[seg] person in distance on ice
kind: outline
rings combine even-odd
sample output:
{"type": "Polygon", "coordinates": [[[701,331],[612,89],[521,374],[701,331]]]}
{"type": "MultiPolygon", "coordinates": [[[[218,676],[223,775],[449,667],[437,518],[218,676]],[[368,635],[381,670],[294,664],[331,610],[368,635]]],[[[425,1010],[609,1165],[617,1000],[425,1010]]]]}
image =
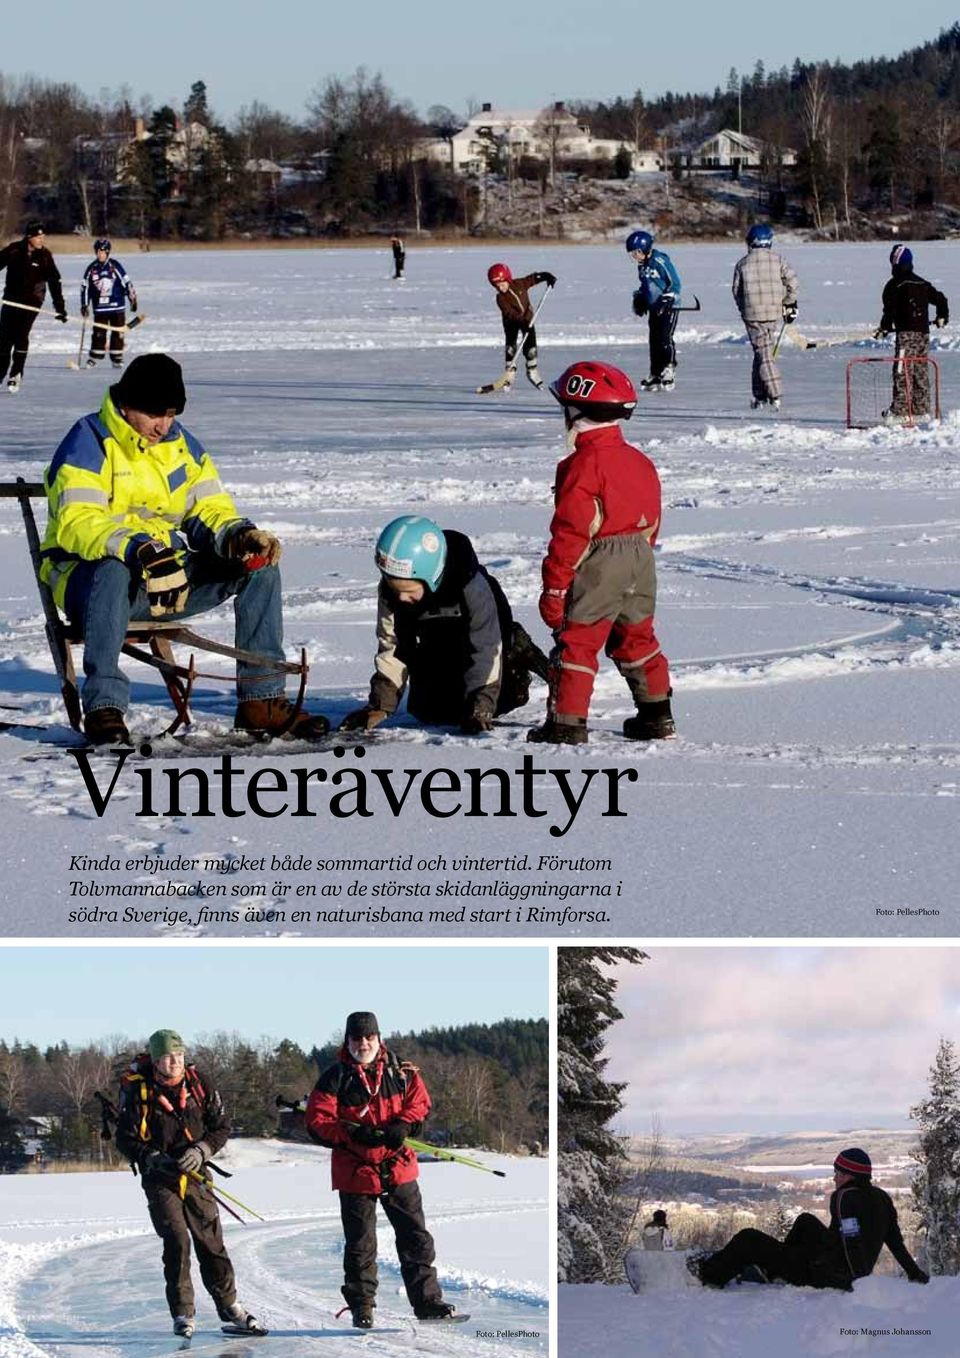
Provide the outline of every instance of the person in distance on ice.
{"type": "Polygon", "coordinates": [[[31,222],[25,227],[22,239],[9,243],[0,253],[0,270],[7,270],[2,301],[17,305],[0,305],[0,383],[10,368],[8,390],[12,395],[19,391],[29,346],[30,332],[49,286],[56,319],[64,323],[68,320],[59,271],[52,254],[46,247],[44,227],[38,222],[31,222]]]}
{"type": "Polygon", "coordinates": [[[391,239],[391,246],[395,269],[394,280],[400,280],[404,279],[405,259],[406,252],[401,238],[394,235],[391,239]]]}
{"type": "Polygon", "coordinates": [[[418,1135],[431,1109],[430,1097],[417,1068],[403,1062],[381,1041],[378,1020],[372,1012],[356,1011],[347,1017],[344,1042],[337,1060],[322,1072],[307,1102],[306,1129],[313,1140],[332,1149],[332,1188],[339,1192],[342,1223],[345,1237],[343,1294],[356,1328],[372,1327],[377,1287],[377,1204],[378,1200],[395,1232],[397,1252],[406,1293],[417,1319],[428,1321],[452,1320],[456,1309],[444,1301],[434,1265],[435,1247],[425,1222],[418,1178],[419,1170],[416,1152],[404,1144],[406,1137],[418,1135]]]}
{"type": "MultiPolygon", "coordinates": [[[[118,665],[128,622],[198,614],[234,597],[237,648],[283,660],[279,540],[240,514],[204,448],[176,419],[187,403],[182,370],[169,355],[153,353],[137,357],[105,395],[99,411],[79,419],[62,441],[45,476],[49,517],[41,554],[41,574],[59,606],[83,632],[85,680],[82,693],[85,733],[92,744],[130,742],[124,716],[129,700],[129,682],[118,665]]],[[[283,694],[283,676],[264,673],[262,664],[240,661],[237,668],[238,704],[234,723],[239,729],[317,739],[330,728],[326,718],[300,712],[290,728],[291,705],[283,694]]]]}
{"type": "Polygon", "coordinates": [[[460,532],[442,529],[428,518],[408,514],[392,521],[380,532],[375,555],[381,578],[378,593],[377,636],[378,647],[367,705],[346,715],[341,728],[372,730],[396,711],[408,683],[407,711],[418,720],[429,725],[459,725],[462,733],[476,735],[490,730],[495,717],[528,703],[530,672],[547,680],[548,660],[514,618],[499,582],[480,564],[470,540],[460,532]]]}
{"type": "MultiPolygon", "coordinates": [[[[508,265],[496,262],[488,269],[487,277],[497,294],[496,300],[501,316],[505,339],[505,367],[510,368],[516,357],[519,338],[523,335],[522,352],[525,360],[527,379],[539,390],[544,385],[539,373],[536,331],[532,324],[533,308],[529,298],[529,288],[544,282],[551,288],[557,284],[556,276],[549,271],[540,271],[515,279],[508,265]]],[[[509,390],[511,383],[507,382],[501,390],[509,390]]]]}
{"type": "Polygon", "coordinates": [[[210,1077],[186,1061],[185,1046],[178,1032],[163,1028],[150,1035],[147,1052],[139,1054],[122,1077],[115,1134],[117,1148],[140,1175],[152,1225],[163,1243],[163,1266],[167,1298],[175,1334],[189,1339],[195,1328],[195,1299],[191,1273],[191,1238],[194,1243],[203,1283],[213,1300],[222,1323],[233,1333],[264,1334],[263,1326],[238,1303],[234,1270],[224,1243],[218,1206],[205,1182],[204,1166],[224,1147],[231,1133],[220,1096],[210,1077]]]}
{"type": "Polygon", "coordinates": [[[681,297],[681,282],[675,267],[666,252],[654,249],[654,236],[647,231],[638,230],[631,233],[626,240],[626,251],[637,264],[639,285],[633,296],[633,308],[636,316],[648,318],[650,375],[639,384],[643,390],[668,390],[674,387],[677,358],[673,337],[676,328],[681,297]]]}
{"type": "Polygon", "coordinates": [[[638,397],[630,380],[619,368],[588,360],[572,364],[549,388],[564,410],[569,455],[557,467],[554,513],[547,556],[543,559],[540,615],[555,637],[546,722],[528,733],[528,740],[575,745],[588,740],[587,718],[601,649],[609,655],[625,679],[638,712],[623,723],[623,734],[637,741],[675,737],[668,663],[655,634],[656,572],[653,550],[661,522],[661,487],[655,466],[645,454],[624,439],[619,422],[631,418],[638,397]]]}
{"type": "Polygon", "coordinates": [[[896,359],[925,360],[911,363],[894,363],[892,404],[884,416],[894,423],[930,415],[929,370],[926,362],[929,346],[929,307],[935,307],[935,326],[942,329],[949,321],[948,298],[925,279],[914,274],[912,250],[898,243],[890,253],[891,277],[884,287],[882,297],[882,316],[875,338],[882,338],[892,332],[896,334],[896,359]]]}
{"type": "Polygon", "coordinates": [[[732,291],[754,353],[751,409],[769,406],[776,410],[781,407],[782,381],[774,356],[778,336],[784,323],[791,324],[796,320],[798,305],[798,279],[791,266],[773,250],[774,233],[767,223],[754,223],[746,235],[748,253],[736,263],[733,278],[732,291]]]}
{"type": "Polygon", "coordinates": [[[80,292],[81,315],[85,320],[93,308],[93,324],[87,367],[93,367],[106,356],[108,334],[111,360],[114,367],[122,367],[125,335],[123,328],[126,321],[125,307],[128,298],[132,314],[137,312],[138,301],[133,284],[119,260],[111,258],[112,245],[110,239],[102,238],[94,242],[95,258],[87,267],[83,276],[80,292]]]}
{"type": "Polygon", "coordinates": [[[641,1243],[644,1251],[670,1251],[674,1249],[673,1238],[668,1226],[666,1212],[662,1209],[658,1209],[653,1212],[651,1220],[644,1224],[641,1233],[641,1243]]]}
{"type": "Polygon", "coordinates": [[[926,1284],[930,1277],[916,1263],[904,1245],[895,1207],[889,1195],[872,1183],[872,1165],[869,1155],[860,1148],[843,1149],[834,1162],[834,1189],[829,1200],[829,1226],[808,1212],[798,1215],[783,1243],[756,1229],[741,1230],[718,1252],[690,1260],[688,1265],[705,1286],[722,1287],[749,1269],[755,1282],[779,1279],[797,1286],[853,1290],[853,1281],[871,1274],[884,1244],[888,1248],[911,1282],[926,1284]]]}

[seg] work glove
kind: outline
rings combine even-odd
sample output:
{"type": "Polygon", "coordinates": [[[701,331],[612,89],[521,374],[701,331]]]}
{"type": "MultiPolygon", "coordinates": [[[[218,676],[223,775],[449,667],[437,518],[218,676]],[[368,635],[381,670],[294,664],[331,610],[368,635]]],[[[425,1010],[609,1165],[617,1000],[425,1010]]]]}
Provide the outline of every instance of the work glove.
{"type": "Polygon", "coordinates": [[[382,1140],[384,1145],[391,1150],[399,1150],[402,1146],[405,1139],[411,1130],[410,1124],[398,1119],[394,1119],[386,1123],[382,1129],[382,1140]]]}
{"type": "Polygon", "coordinates": [[[794,323],[797,317],[798,308],[796,303],[790,303],[783,306],[783,319],[787,325],[794,323]]]}
{"type": "Polygon", "coordinates": [[[924,1284],[928,1284],[930,1279],[928,1273],[918,1267],[914,1271],[908,1275],[910,1283],[924,1284]]]}
{"type": "Polygon", "coordinates": [[[131,313],[136,314],[138,307],[138,301],[135,289],[131,288],[128,291],[128,296],[131,313]]]}
{"type": "Polygon", "coordinates": [[[210,1148],[203,1140],[189,1146],[179,1157],[177,1161],[178,1169],[184,1173],[198,1173],[211,1155],[210,1148]]]}
{"type": "Polygon", "coordinates": [[[230,559],[241,561],[249,572],[266,566],[277,565],[283,550],[278,539],[272,534],[252,526],[248,526],[239,529],[231,536],[228,543],[227,554],[230,559]]]}
{"type": "Polygon", "coordinates": [[[182,613],[185,608],[189,594],[189,586],[184,568],[173,549],[158,541],[151,541],[140,547],[136,553],[142,569],[144,584],[148,598],[151,616],[157,618],[182,613]]]}
{"type": "Polygon", "coordinates": [[[361,1145],[370,1148],[384,1145],[384,1135],[382,1129],[364,1124],[349,1127],[349,1133],[352,1139],[361,1145]]]}
{"type": "Polygon", "coordinates": [[[461,725],[461,733],[469,735],[478,735],[492,730],[495,707],[489,696],[485,694],[477,694],[472,697],[468,697],[461,725]]]}
{"type": "Polygon", "coordinates": [[[67,311],[63,310],[55,312],[55,318],[62,323],[67,323],[68,319],[67,311]]]}
{"type": "Polygon", "coordinates": [[[646,315],[649,309],[648,304],[642,293],[638,290],[633,293],[632,300],[632,308],[635,315],[642,317],[646,315]]]}
{"type": "Polygon", "coordinates": [[[539,610],[542,620],[550,630],[555,632],[561,628],[564,620],[566,601],[566,591],[543,589],[539,601],[539,610]]]}
{"type": "Polygon", "coordinates": [[[81,307],[81,318],[86,319],[89,315],[89,305],[85,305],[81,307]]]}
{"type": "Polygon", "coordinates": [[[946,316],[938,316],[935,321],[936,328],[944,328],[948,322],[946,316]]]}
{"type": "Polygon", "coordinates": [[[338,729],[347,731],[358,730],[372,731],[391,715],[383,710],[365,706],[346,713],[338,729]]]}
{"type": "Polygon", "coordinates": [[[553,273],[546,271],[542,271],[540,275],[541,281],[547,284],[548,287],[554,287],[557,282],[557,277],[553,273]]]}

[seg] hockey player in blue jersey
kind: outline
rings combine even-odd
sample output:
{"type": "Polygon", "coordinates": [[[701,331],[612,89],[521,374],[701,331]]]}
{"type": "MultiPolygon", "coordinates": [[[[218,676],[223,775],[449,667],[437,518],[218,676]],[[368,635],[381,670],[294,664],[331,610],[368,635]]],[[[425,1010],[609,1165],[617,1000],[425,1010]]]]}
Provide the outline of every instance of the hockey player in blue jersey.
{"type": "Polygon", "coordinates": [[[647,316],[649,331],[650,376],[640,382],[641,388],[648,391],[670,389],[674,386],[677,360],[673,337],[677,322],[681,295],[681,280],[668,254],[654,248],[654,237],[650,232],[638,230],[631,232],[626,241],[626,250],[638,265],[639,285],[633,296],[633,309],[638,316],[647,316]]]}
{"type": "Polygon", "coordinates": [[[100,238],[94,244],[96,258],[88,266],[84,273],[80,293],[81,315],[85,320],[93,308],[93,326],[87,367],[93,367],[106,356],[108,335],[111,360],[114,367],[120,367],[123,363],[125,311],[128,298],[132,314],[137,312],[137,295],[130,279],[119,260],[110,258],[112,246],[110,239],[100,238]]]}

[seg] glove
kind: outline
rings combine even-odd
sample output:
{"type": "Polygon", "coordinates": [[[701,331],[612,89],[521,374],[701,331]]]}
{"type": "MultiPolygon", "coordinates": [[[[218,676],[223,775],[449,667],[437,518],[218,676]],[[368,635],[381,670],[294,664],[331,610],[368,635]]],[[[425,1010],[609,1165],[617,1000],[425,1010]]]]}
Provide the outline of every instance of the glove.
{"type": "Polygon", "coordinates": [[[787,325],[794,323],[797,316],[798,308],[796,303],[793,303],[784,305],[783,310],[783,319],[787,325]]]}
{"type": "Polygon", "coordinates": [[[177,1166],[183,1173],[195,1173],[199,1172],[210,1155],[210,1149],[206,1142],[201,1141],[189,1146],[177,1160],[177,1166]]]}
{"type": "Polygon", "coordinates": [[[141,565],[152,618],[183,613],[189,594],[189,586],[184,569],[173,549],[157,541],[151,541],[140,547],[136,554],[141,565]]]}
{"type": "Polygon", "coordinates": [[[948,322],[946,316],[938,316],[935,321],[936,328],[944,328],[948,322]]]}
{"type": "Polygon", "coordinates": [[[236,530],[229,540],[227,554],[230,559],[240,560],[247,570],[256,570],[265,566],[278,564],[282,553],[280,541],[273,535],[252,525],[236,530]]]}
{"type": "Polygon", "coordinates": [[[635,315],[642,317],[646,315],[648,311],[648,304],[642,293],[638,290],[633,293],[632,302],[632,308],[635,315]]]}
{"type": "Polygon", "coordinates": [[[887,337],[890,332],[879,326],[874,333],[874,339],[881,340],[887,337]]]}
{"type": "Polygon", "coordinates": [[[62,323],[67,323],[68,319],[67,311],[63,310],[55,312],[55,318],[62,323]]]}
{"type": "Polygon", "coordinates": [[[86,319],[89,315],[89,305],[85,305],[81,307],[81,318],[86,319]]]}
{"type": "Polygon", "coordinates": [[[566,591],[543,589],[539,601],[539,610],[541,618],[551,631],[556,631],[561,628],[564,620],[566,603],[566,591]]]}
{"type": "Polygon", "coordinates": [[[339,729],[348,731],[355,730],[362,730],[371,731],[387,719],[390,714],[380,709],[372,708],[368,705],[347,713],[340,724],[339,729]]]}
{"type": "Polygon", "coordinates": [[[138,307],[138,303],[137,296],[134,290],[131,287],[128,291],[128,295],[131,313],[136,314],[138,307]]]}
{"type": "Polygon", "coordinates": [[[928,1284],[930,1279],[928,1274],[917,1266],[916,1271],[908,1275],[910,1283],[928,1284]]]}
{"type": "Polygon", "coordinates": [[[547,284],[548,287],[552,287],[556,286],[557,278],[553,273],[546,271],[542,271],[540,275],[541,281],[547,284]]]}
{"type": "Polygon", "coordinates": [[[370,1148],[384,1145],[384,1132],[379,1128],[364,1124],[349,1127],[349,1133],[352,1139],[361,1145],[370,1148]]]}
{"type": "Polygon", "coordinates": [[[411,1129],[409,1124],[398,1119],[394,1119],[385,1124],[382,1130],[382,1140],[384,1145],[392,1150],[399,1150],[402,1146],[411,1129]]]}
{"type": "Polygon", "coordinates": [[[488,732],[492,729],[495,707],[489,696],[485,694],[478,694],[472,697],[468,697],[460,729],[463,734],[472,735],[477,735],[488,732]]]}
{"type": "Polygon", "coordinates": [[[138,1163],[142,1178],[158,1173],[168,1164],[168,1157],[158,1149],[154,1148],[146,1150],[139,1156],[138,1163]]]}

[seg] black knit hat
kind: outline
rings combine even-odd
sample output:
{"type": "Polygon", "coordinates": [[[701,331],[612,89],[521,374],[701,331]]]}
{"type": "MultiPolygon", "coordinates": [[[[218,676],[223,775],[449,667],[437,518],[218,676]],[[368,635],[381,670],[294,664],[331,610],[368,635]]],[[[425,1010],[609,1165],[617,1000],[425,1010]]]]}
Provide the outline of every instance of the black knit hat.
{"type": "Polygon", "coordinates": [[[23,235],[26,240],[37,235],[45,234],[45,229],[42,223],[37,220],[31,220],[24,227],[23,235]]]}
{"type": "Polygon", "coordinates": [[[349,1015],[346,1021],[346,1027],[345,1031],[346,1037],[356,1039],[372,1035],[379,1035],[380,1029],[376,1015],[371,1012],[357,1011],[349,1015]]]}
{"type": "Polygon", "coordinates": [[[110,387],[110,395],[115,406],[130,408],[149,415],[163,415],[172,409],[179,415],[185,407],[186,397],[181,366],[173,359],[163,353],[150,353],[136,357],[124,372],[119,382],[110,387]]]}
{"type": "Polygon", "coordinates": [[[869,1155],[860,1148],[848,1148],[839,1153],[834,1162],[834,1169],[849,1174],[869,1178],[872,1174],[872,1164],[869,1155]]]}

